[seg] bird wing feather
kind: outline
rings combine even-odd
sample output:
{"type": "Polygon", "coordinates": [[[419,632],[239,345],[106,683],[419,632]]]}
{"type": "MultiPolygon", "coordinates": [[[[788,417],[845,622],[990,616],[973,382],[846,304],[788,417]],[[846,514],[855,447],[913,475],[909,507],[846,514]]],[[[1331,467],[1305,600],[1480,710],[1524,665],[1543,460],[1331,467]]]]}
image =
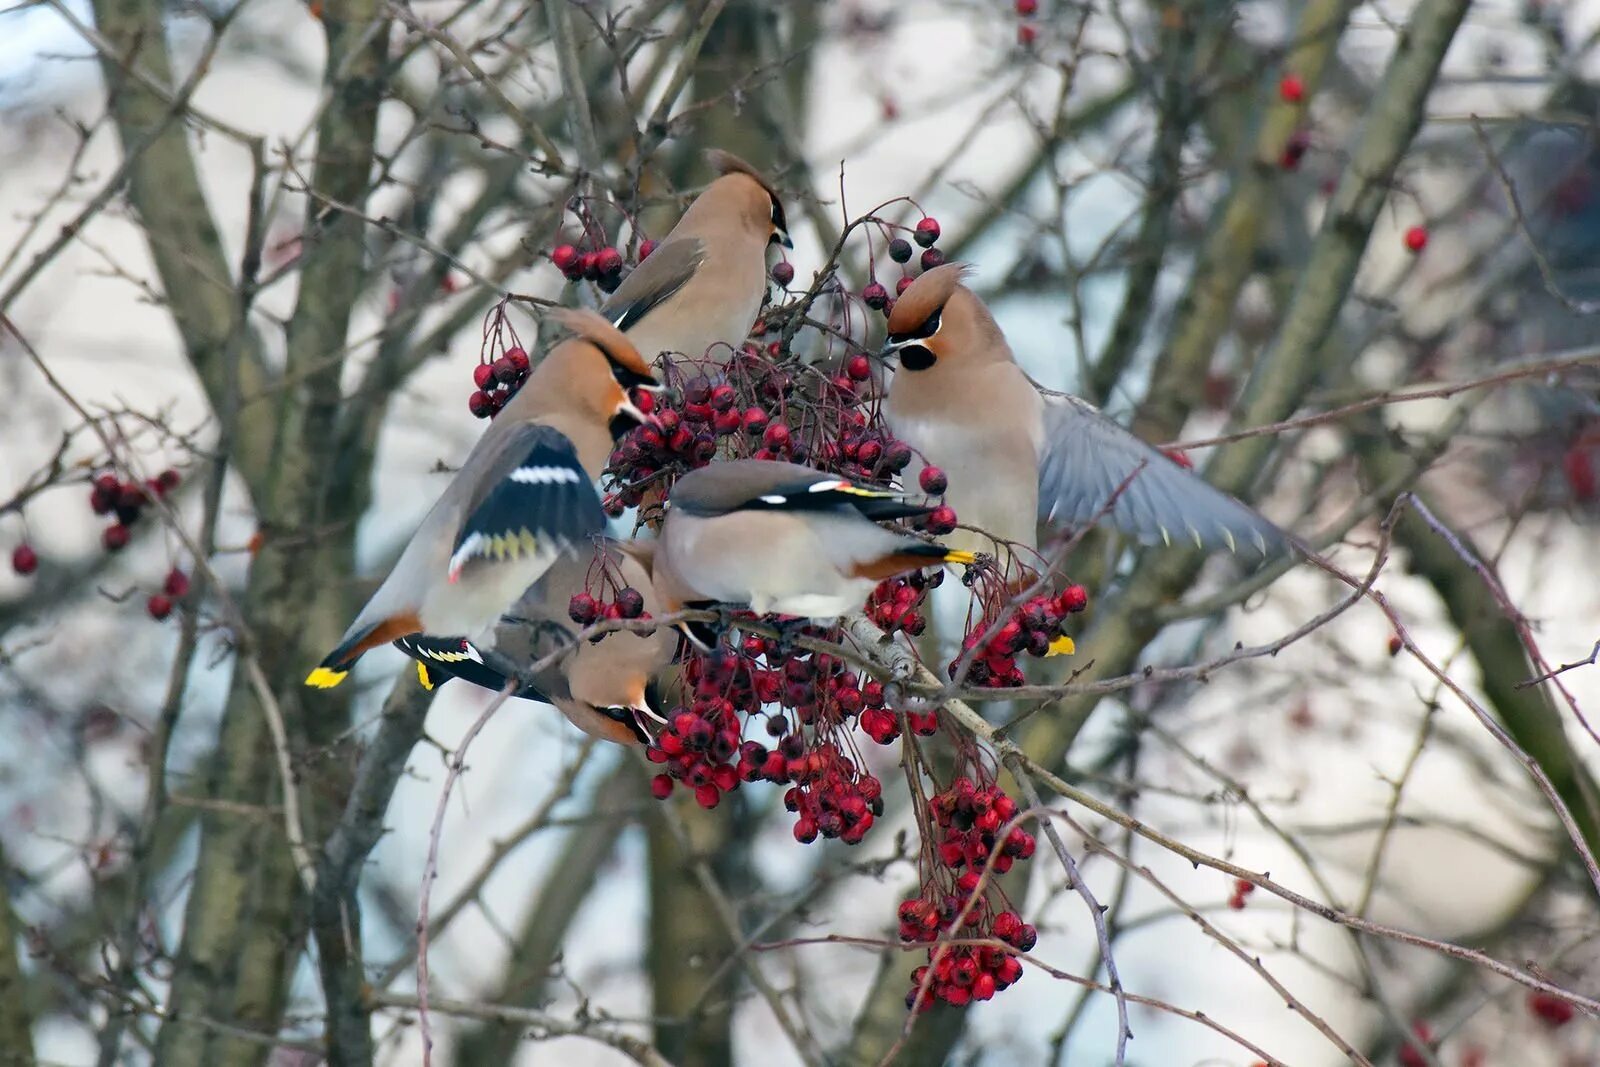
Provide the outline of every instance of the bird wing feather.
{"type": "Polygon", "coordinates": [[[1114,526],[1145,543],[1193,543],[1203,548],[1225,547],[1268,555],[1283,551],[1287,541],[1281,530],[1253,509],[1216,488],[1140,439],[1083,400],[1061,394],[1045,396],[1044,431],[1039,462],[1039,513],[1044,520],[1076,525],[1088,522],[1110,504],[1109,519],[1114,526]]]}
{"type": "Polygon", "coordinates": [[[455,536],[450,563],[450,577],[454,580],[463,568],[522,558],[535,554],[557,555],[573,551],[603,529],[606,521],[601,501],[578,458],[570,438],[549,426],[529,423],[512,429],[497,449],[483,461],[487,464],[465,508],[466,517],[455,536]]]}
{"type": "Polygon", "coordinates": [[[668,240],[658,247],[623,280],[601,308],[601,314],[624,333],[633,328],[655,308],[677,293],[695,274],[706,260],[705,244],[697,238],[677,238],[668,240]]]}

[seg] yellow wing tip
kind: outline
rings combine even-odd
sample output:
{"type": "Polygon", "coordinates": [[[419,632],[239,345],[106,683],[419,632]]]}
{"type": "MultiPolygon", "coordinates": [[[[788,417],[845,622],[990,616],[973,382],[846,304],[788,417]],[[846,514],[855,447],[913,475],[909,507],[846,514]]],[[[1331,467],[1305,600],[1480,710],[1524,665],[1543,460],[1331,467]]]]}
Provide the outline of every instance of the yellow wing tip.
{"type": "Polygon", "coordinates": [[[969,551],[959,550],[948,550],[943,560],[948,563],[956,563],[966,565],[971,565],[977,561],[977,554],[969,551]]]}
{"type": "Polygon", "coordinates": [[[342,683],[347,675],[347,671],[334,670],[320,665],[310,673],[305,680],[305,685],[321,689],[326,689],[335,687],[342,683]]]}
{"type": "Polygon", "coordinates": [[[1075,654],[1075,644],[1072,638],[1064,635],[1050,641],[1046,657],[1075,654]]]}
{"type": "Polygon", "coordinates": [[[432,691],[435,687],[430,678],[426,665],[419,661],[416,664],[419,681],[423,688],[428,691],[432,691]]]}

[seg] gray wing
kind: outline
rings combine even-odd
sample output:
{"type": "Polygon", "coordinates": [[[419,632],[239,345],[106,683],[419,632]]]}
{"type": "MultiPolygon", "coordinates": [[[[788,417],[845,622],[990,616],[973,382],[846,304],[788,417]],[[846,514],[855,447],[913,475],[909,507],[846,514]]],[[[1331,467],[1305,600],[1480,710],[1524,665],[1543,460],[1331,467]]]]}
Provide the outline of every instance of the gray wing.
{"type": "Polygon", "coordinates": [[[1089,522],[1116,497],[1106,518],[1118,529],[1146,543],[1192,542],[1202,548],[1252,549],[1266,556],[1285,550],[1287,542],[1282,530],[1251,508],[1219,490],[1146,443],[1085,402],[1073,397],[1055,395],[1045,398],[1044,437],[1040,452],[1040,514],[1044,520],[1076,525],[1089,522]]]}
{"type": "Polygon", "coordinates": [[[705,245],[697,238],[679,238],[668,241],[657,248],[626,277],[601,308],[601,314],[625,334],[656,307],[668,299],[693,277],[705,259],[705,245]]]}

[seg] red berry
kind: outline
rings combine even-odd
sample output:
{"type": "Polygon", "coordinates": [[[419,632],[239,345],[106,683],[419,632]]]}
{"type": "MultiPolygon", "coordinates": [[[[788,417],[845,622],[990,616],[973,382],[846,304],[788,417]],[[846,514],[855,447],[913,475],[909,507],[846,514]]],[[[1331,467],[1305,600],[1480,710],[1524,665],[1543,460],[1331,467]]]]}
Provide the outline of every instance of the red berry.
{"type": "Polygon", "coordinates": [[[924,248],[928,248],[935,244],[941,235],[941,226],[932,216],[921,219],[915,228],[913,235],[914,239],[918,245],[924,248]]]}
{"type": "Polygon", "coordinates": [[[518,373],[525,373],[530,368],[530,362],[526,352],[519,346],[515,346],[505,351],[504,358],[511,363],[518,373]]]}
{"type": "Polygon", "coordinates": [[[1562,461],[1563,472],[1574,499],[1582,503],[1593,502],[1600,494],[1600,481],[1597,477],[1591,451],[1580,444],[1571,447],[1564,453],[1562,461]]]}
{"type": "Polygon", "coordinates": [[[644,601],[642,595],[637,589],[630,587],[625,587],[617,593],[616,601],[621,617],[625,619],[636,619],[644,612],[644,601]]]}
{"type": "MultiPolygon", "coordinates": [[[[1399,1051],[1398,1060],[1401,1067],[1425,1067],[1425,1060],[1417,1048],[1409,1042],[1402,1044],[1399,1051]]],[[[1414,1038],[1422,1044],[1431,1046],[1432,1040],[1432,1033],[1430,1027],[1424,1022],[1418,1021],[1413,1023],[1412,1028],[1414,1038]]]]}
{"type": "Polygon", "coordinates": [[[180,599],[188,593],[191,583],[187,574],[182,570],[175,567],[170,570],[163,583],[163,591],[169,596],[180,599]]]}
{"type": "Polygon", "coordinates": [[[97,515],[104,515],[110,513],[116,506],[116,488],[108,490],[97,483],[91,490],[90,497],[90,503],[93,513],[97,515]]]}
{"type": "Polygon", "coordinates": [[[711,809],[716,807],[720,801],[721,791],[716,785],[708,782],[696,787],[694,793],[696,802],[704,809],[711,809]]]}
{"type": "Polygon", "coordinates": [[[494,400],[486,392],[479,390],[471,394],[469,398],[469,411],[475,418],[486,418],[495,412],[494,400]]]}
{"type": "Polygon", "coordinates": [[[911,244],[902,238],[895,238],[888,244],[888,254],[894,262],[903,264],[909,261],[913,252],[911,244]]]}
{"type": "Polygon", "coordinates": [[[120,487],[117,500],[117,506],[124,509],[135,510],[139,509],[149,500],[144,488],[133,482],[127,482],[120,487]]]}
{"type": "Polygon", "coordinates": [[[1428,243],[1429,234],[1426,228],[1420,225],[1416,225],[1407,229],[1404,236],[1405,248],[1414,254],[1422,252],[1428,243]]]}
{"type": "Polygon", "coordinates": [[[1299,76],[1291,73],[1283,76],[1279,83],[1279,95],[1285,101],[1291,103],[1298,103],[1303,100],[1305,91],[1304,83],[1299,76]]]}
{"type": "Polygon", "coordinates": [[[793,266],[787,261],[779,261],[772,266],[770,274],[773,281],[780,286],[787,287],[794,279],[795,272],[793,266]]]}
{"type": "Polygon", "coordinates": [[[915,279],[909,275],[904,275],[896,282],[896,296],[903,295],[906,290],[913,283],[915,279]]]}
{"type": "Polygon", "coordinates": [[[957,522],[957,516],[954,510],[947,506],[938,506],[926,517],[925,524],[929,533],[937,535],[949,533],[955,529],[957,522]]]}
{"type": "Polygon", "coordinates": [[[491,388],[494,381],[494,370],[492,365],[487,363],[481,363],[473,368],[473,380],[476,387],[480,390],[491,388]]]}
{"type": "Polygon", "coordinates": [[[670,795],[674,787],[673,779],[668,774],[658,774],[651,781],[651,793],[657,799],[664,800],[670,795]]]}
{"type": "Polygon", "coordinates": [[[108,551],[120,551],[129,543],[130,533],[129,527],[119,522],[103,530],[102,540],[104,548],[108,551]]]}
{"type": "Polygon", "coordinates": [[[871,377],[871,364],[867,356],[863,354],[858,354],[851,357],[845,364],[845,371],[848,377],[855,381],[865,381],[871,377]]]}
{"type": "Polygon", "coordinates": [[[929,465],[923,468],[919,476],[919,484],[923,492],[932,495],[941,495],[945,493],[948,487],[947,477],[941,468],[929,465]]]}
{"type": "Polygon", "coordinates": [[[924,271],[931,270],[942,265],[945,261],[943,252],[936,248],[930,248],[923,252],[920,262],[924,271]]]}
{"type": "Polygon", "coordinates": [[[509,384],[515,381],[519,376],[516,367],[509,359],[502,357],[492,362],[491,367],[494,378],[500,383],[509,384]]]}
{"type": "Polygon", "coordinates": [[[96,476],[93,487],[107,494],[114,494],[121,488],[121,482],[114,473],[108,472],[96,476]]]}
{"type": "Polygon", "coordinates": [[[865,287],[862,292],[862,298],[867,307],[876,310],[882,310],[888,303],[888,292],[879,282],[872,282],[865,287]]]}
{"type": "Polygon", "coordinates": [[[768,414],[758,407],[750,407],[742,414],[742,424],[745,432],[753,436],[764,432],[768,424],[768,414]]]}
{"type": "Polygon", "coordinates": [[[1018,15],[1024,17],[1030,17],[1036,14],[1038,9],[1038,0],[1015,0],[1015,10],[1018,15]]]}
{"type": "Polygon", "coordinates": [[[572,597],[569,602],[569,617],[576,623],[582,626],[587,626],[593,623],[599,616],[599,607],[594,597],[585,592],[580,592],[572,597]]]}
{"type": "Polygon", "coordinates": [[[1087,591],[1083,586],[1074,584],[1063,590],[1058,599],[1060,608],[1069,613],[1076,613],[1084,610],[1088,601],[1087,591]]]}
{"type": "Polygon", "coordinates": [[[17,546],[12,553],[12,565],[15,572],[20,575],[30,575],[37,569],[39,560],[36,551],[29,545],[25,543],[17,546]]]}
{"type": "Polygon", "coordinates": [[[605,246],[596,254],[595,269],[599,275],[614,275],[620,272],[623,265],[623,258],[621,254],[615,247],[605,246]]]}
{"type": "Polygon", "coordinates": [[[1566,1025],[1575,1017],[1576,1011],[1573,1005],[1568,1001],[1549,993],[1534,991],[1528,995],[1527,1002],[1528,1010],[1537,1020],[1550,1029],[1557,1029],[1566,1025]]]}
{"type": "Polygon", "coordinates": [[[569,273],[579,264],[580,254],[577,248],[570,244],[561,244],[551,251],[551,257],[553,264],[564,273],[569,273]]]}
{"type": "Polygon", "coordinates": [[[763,435],[763,446],[774,451],[788,447],[791,442],[791,431],[785,423],[772,423],[766,429],[763,435]]]}
{"type": "Polygon", "coordinates": [[[657,242],[653,239],[646,239],[640,242],[638,250],[638,258],[641,263],[646,258],[657,248],[657,242]]]}
{"type": "Polygon", "coordinates": [[[164,594],[154,594],[147,599],[147,610],[150,616],[157,620],[163,620],[170,615],[173,605],[171,598],[164,594]]]}
{"type": "Polygon", "coordinates": [[[160,473],[155,481],[155,486],[158,493],[165,494],[176,488],[181,482],[181,476],[175,469],[167,468],[160,473]]]}
{"type": "Polygon", "coordinates": [[[1404,646],[1402,638],[1397,634],[1392,634],[1388,642],[1388,654],[1392,657],[1397,656],[1402,650],[1404,646]]]}
{"type": "Polygon", "coordinates": [[[1296,130],[1290,137],[1286,143],[1280,159],[1280,164],[1284,170],[1294,170],[1298,168],[1302,160],[1309,149],[1311,143],[1309,134],[1303,130],[1296,130]]]}

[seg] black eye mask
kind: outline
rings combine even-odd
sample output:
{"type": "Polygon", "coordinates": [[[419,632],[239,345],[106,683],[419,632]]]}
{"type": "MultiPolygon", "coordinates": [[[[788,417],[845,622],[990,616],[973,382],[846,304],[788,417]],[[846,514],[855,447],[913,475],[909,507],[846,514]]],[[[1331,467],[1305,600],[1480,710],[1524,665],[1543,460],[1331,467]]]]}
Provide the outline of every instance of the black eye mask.
{"type": "Polygon", "coordinates": [[[931,350],[922,345],[910,344],[897,350],[900,360],[900,365],[903,369],[913,371],[925,370],[933,366],[937,358],[931,350]]]}
{"type": "Polygon", "coordinates": [[[891,345],[899,345],[912,340],[924,340],[932,337],[939,329],[941,322],[942,308],[933,312],[921,325],[911,331],[903,333],[890,333],[887,338],[887,342],[891,345]]]}

